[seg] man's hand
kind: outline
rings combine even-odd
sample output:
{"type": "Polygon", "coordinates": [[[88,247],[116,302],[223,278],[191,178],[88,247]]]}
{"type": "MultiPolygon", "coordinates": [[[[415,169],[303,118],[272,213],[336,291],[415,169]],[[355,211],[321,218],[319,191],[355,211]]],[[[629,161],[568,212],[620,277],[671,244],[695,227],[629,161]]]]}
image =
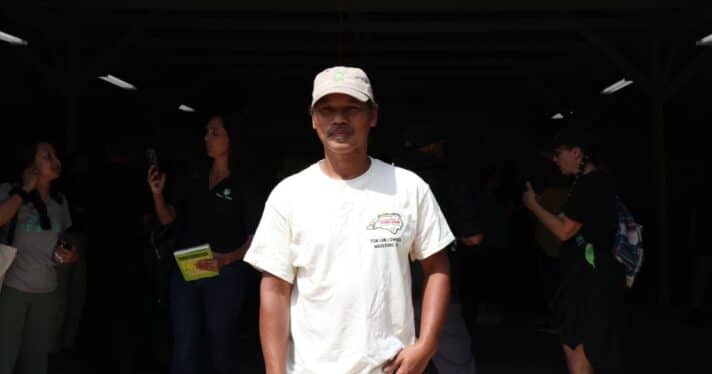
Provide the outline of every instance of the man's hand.
{"type": "Polygon", "coordinates": [[[435,353],[435,347],[429,347],[420,341],[416,342],[416,343],[405,348],[398,353],[395,358],[384,367],[384,373],[391,374],[419,374],[423,373],[429,362],[435,353]]]}
{"type": "Polygon", "coordinates": [[[425,287],[422,304],[422,312],[420,324],[420,335],[416,343],[406,347],[390,362],[384,368],[384,372],[392,374],[421,374],[427,366],[429,361],[437,350],[437,341],[448,307],[450,292],[450,276],[449,261],[446,247],[444,249],[426,258],[421,261],[425,278],[425,287]]]}

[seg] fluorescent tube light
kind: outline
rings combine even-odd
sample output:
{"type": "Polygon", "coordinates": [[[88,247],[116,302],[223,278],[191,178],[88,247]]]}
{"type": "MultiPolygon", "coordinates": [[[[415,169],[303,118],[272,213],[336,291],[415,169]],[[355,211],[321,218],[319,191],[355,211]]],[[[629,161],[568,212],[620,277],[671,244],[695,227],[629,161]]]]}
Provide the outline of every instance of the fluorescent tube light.
{"type": "Polygon", "coordinates": [[[635,82],[629,80],[623,79],[621,79],[621,80],[607,87],[603,90],[602,89],[601,94],[605,95],[609,95],[614,93],[631,84],[635,82]]]}
{"type": "Polygon", "coordinates": [[[25,46],[28,45],[28,42],[20,38],[10,34],[0,31],[0,40],[2,40],[11,44],[17,45],[21,45],[25,46]]]}
{"type": "Polygon", "coordinates": [[[135,86],[129,83],[114,76],[110,75],[105,75],[107,76],[101,76],[98,78],[126,90],[136,90],[135,86]]]}
{"type": "Polygon", "coordinates": [[[696,45],[701,46],[712,46],[712,34],[710,34],[705,37],[701,39],[696,42],[696,45]]]}

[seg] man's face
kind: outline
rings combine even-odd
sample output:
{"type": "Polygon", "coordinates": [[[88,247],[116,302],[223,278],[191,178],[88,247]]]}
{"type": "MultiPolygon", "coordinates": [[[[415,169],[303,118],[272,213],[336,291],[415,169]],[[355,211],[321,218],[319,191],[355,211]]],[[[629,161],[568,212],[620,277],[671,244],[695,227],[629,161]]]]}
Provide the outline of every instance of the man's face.
{"type": "Polygon", "coordinates": [[[371,128],[376,126],[377,112],[376,108],[369,109],[367,104],[345,94],[330,94],[319,100],[312,110],[312,127],[317,133],[326,150],[336,153],[345,154],[367,149],[368,137],[371,128]]]}

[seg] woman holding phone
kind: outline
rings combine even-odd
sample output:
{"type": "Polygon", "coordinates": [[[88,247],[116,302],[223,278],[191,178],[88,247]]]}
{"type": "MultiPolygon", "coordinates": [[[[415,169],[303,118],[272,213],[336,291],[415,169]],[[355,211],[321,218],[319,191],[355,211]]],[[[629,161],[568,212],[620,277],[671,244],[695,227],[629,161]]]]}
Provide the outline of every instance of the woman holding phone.
{"type": "Polygon", "coordinates": [[[161,225],[176,224],[177,231],[176,250],[209,243],[214,255],[213,260],[202,260],[197,264],[198,268],[219,272],[219,276],[191,281],[184,280],[176,265],[172,267],[170,278],[170,301],[174,338],[172,374],[198,374],[201,369],[200,358],[202,349],[205,345],[201,340],[205,326],[215,372],[222,374],[238,373],[236,340],[239,317],[246,291],[249,268],[242,260],[257,224],[263,203],[246,177],[238,172],[244,167],[237,155],[239,142],[244,136],[238,130],[239,120],[234,117],[216,115],[210,118],[205,128],[204,143],[210,166],[193,178],[184,186],[187,193],[173,204],[169,204],[164,197],[163,192],[167,176],[158,169],[151,151],[148,155],[149,162],[148,183],[152,193],[155,210],[161,225]]]}
{"type": "Polygon", "coordinates": [[[60,235],[72,225],[67,198],[53,187],[53,182],[60,177],[62,168],[55,149],[51,143],[37,140],[20,149],[17,175],[21,177],[21,184],[0,184],[0,226],[5,234],[5,242],[17,248],[17,256],[6,274],[0,296],[0,374],[41,374],[47,372],[47,358],[51,343],[51,332],[56,318],[57,302],[56,288],[57,282],[56,266],[74,263],[79,259],[75,247],[59,239],[60,235]]]}

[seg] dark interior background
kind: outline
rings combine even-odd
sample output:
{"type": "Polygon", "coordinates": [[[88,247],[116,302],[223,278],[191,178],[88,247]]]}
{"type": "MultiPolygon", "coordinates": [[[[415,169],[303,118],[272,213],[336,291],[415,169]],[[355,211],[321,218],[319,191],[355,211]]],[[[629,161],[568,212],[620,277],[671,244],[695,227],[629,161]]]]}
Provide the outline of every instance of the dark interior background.
{"type": "MultiPolygon", "coordinates": [[[[270,187],[279,175],[320,158],[322,148],[310,127],[308,111],[313,76],[322,69],[337,64],[360,66],[370,74],[382,115],[372,137],[371,154],[389,161],[400,151],[405,125],[426,118],[449,131],[449,158],[463,169],[474,186],[481,167],[512,162],[523,175],[562,122],[550,119],[556,113],[597,118],[596,129],[605,144],[604,157],[617,179],[621,194],[645,226],[647,261],[634,295],[636,300],[657,303],[683,303],[686,299],[690,251],[687,240],[689,210],[710,199],[702,190],[707,141],[702,135],[712,116],[709,91],[711,80],[712,47],[695,46],[696,41],[712,32],[712,12],[709,5],[689,6],[678,1],[532,1],[510,0],[466,2],[454,1],[292,1],[152,0],[93,1],[67,0],[60,2],[36,1],[3,1],[0,5],[0,29],[30,41],[24,48],[0,42],[0,138],[5,146],[27,133],[46,135],[62,147],[64,158],[79,154],[95,162],[112,146],[125,150],[137,167],[143,167],[144,148],[156,146],[161,162],[179,167],[186,160],[200,158],[203,127],[209,115],[216,112],[246,112],[246,136],[257,174],[270,187]],[[109,73],[133,83],[139,90],[126,92],[96,78],[109,73]],[[636,82],[614,95],[602,96],[599,91],[623,77],[636,82]],[[669,224],[668,246],[661,245],[661,222],[669,224]],[[178,111],[180,103],[196,108],[195,114],[178,111]],[[664,179],[665,202],[656,192],[664,179]],[[663,121],[655,122],[655,113],[662,113],[663,121]]],[[[125,183],[145,186],[144,178],[125,183]]]]}

